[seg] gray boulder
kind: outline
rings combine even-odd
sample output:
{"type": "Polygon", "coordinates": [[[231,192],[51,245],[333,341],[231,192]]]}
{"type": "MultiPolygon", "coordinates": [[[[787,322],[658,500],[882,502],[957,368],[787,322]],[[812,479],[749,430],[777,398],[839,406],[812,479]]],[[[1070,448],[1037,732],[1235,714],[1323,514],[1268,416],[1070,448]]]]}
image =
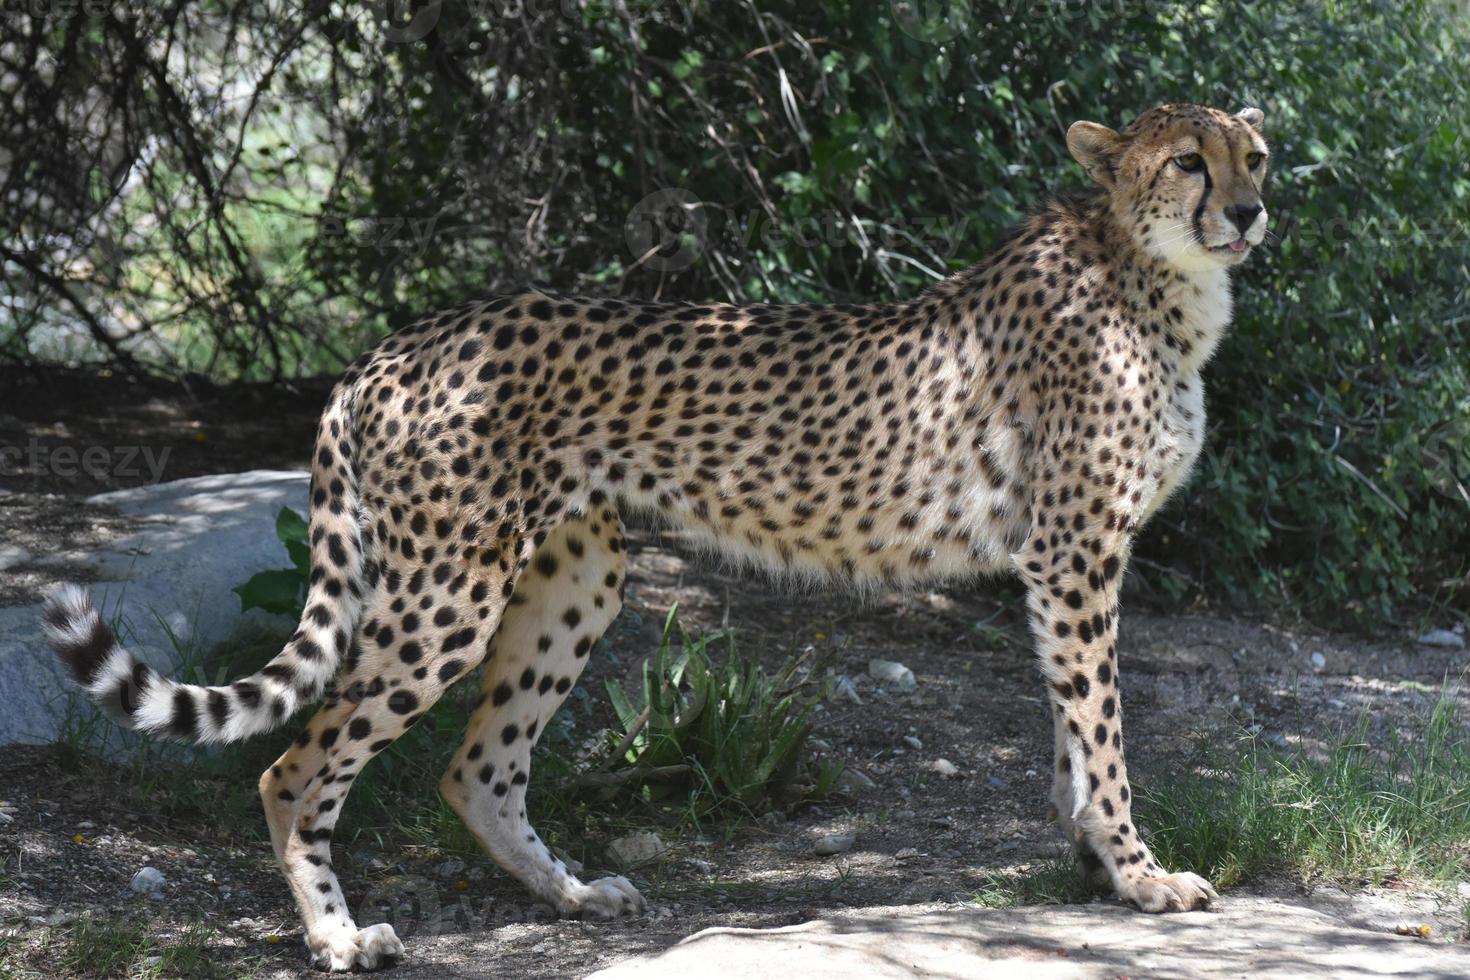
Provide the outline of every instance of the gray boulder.
{"type": "MultiPolygon", "coordinates": [[[[285,551],[274,534],[274,518],[283,505],[305,514],[308,495],[307,473],[264,470],[193,478],[102,494],[88,499],[88,503],[114,507],[137,520],[137,529],[91,554],[50,557],[82,561],[92,569],[91,593],[104,618],[117,623],[128,647],[163,673],[173,673],[177,648],[208,649],[248,623],[290,625],[287,620],[255,610],[243,616],[233,588],[260,571],[289,566],[285,551]]],[[[38,604],[0,609],[0,744],[54,741],[68,709],[90,713],[93,709],[74,691],[42,637],[38,604]]]]}

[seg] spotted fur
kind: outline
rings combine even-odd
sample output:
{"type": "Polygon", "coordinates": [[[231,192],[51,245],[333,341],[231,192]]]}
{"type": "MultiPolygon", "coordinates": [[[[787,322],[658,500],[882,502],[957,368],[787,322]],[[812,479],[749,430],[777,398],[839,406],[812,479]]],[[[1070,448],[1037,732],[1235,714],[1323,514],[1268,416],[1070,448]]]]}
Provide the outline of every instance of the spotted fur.
{"type": "Polygon", "coordinates": [[[321,967],[376,967],[403,952],[389,926],[355,927],[331,866],[329,837],[354,776],[462,676],[484,663],[482,698],[440,789],[495,861],[564,913],[608,916],[642,909],[642,898],[623,877],[582,883],[546,848],[525,820],[531,749],[620,607],[625,573],[622,513],[648,510],[724,555],[786,575],[871,587],[1015,572],[1027,583],[1032,627],[1054,722],[1056,816],[1086,866],[1125,899],[1150,912],[1195,908],[1215,896],[1203,878],[1161,869],[1133,824],[1123,747],[1116,642],[1119,592],[1133,534],[1188,473],[1204,438],[1202,370],[1231,319],[1229,272],[1264,235],[1262,114],[1180,105],[1150,110],[1119,133],[1090,122],[1073,125],[1067,144],[1101,190],[1045,205],[981,263],[903,304],[858,306],[735,306],[594,299],[538,290],[468,303],[413,323],[352,364],[325,412],[312,471],[312,588],[297,636],[261,675],[225,688],[192,688],[161,679],[120,649],[80,592],[62,592],[46,615],[61,656],[95,697],[140,729],[186,737],[229,740],[272,726],[336,674],[339,683],[297,741],[260,780],[274,847],[306,922],[307,944],[321,967]]]}

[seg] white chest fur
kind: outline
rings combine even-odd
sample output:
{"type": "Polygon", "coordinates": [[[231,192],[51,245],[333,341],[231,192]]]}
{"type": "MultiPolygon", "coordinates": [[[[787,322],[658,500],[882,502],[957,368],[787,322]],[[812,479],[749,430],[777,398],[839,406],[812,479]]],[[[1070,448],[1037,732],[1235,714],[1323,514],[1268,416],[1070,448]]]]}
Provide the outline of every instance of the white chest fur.
{"type": "Polygon", "coordinates": [[[1183,344],[1177,363],[1177,373],[1186,376],[1196,375],[1213,353],[1229,325],[1232,314],[1233,302],[1230,277],[1224,268],[1193,273],[1186,281],[1174,287],[1172,298],[1183,314],[1182,321],[1172,329],[1183,344]]]}
{"type": "Polygon", "coordinates": [[[1203,445],[1205,422],[1204,385],[1200,372],[1229,327],[1232,311],[1231,283],[1225,269],[1195,273],[1188,281],[1176,287],[1174,300],[1184,314],[1182,322],[1174,327],[1175,336],[1181,343],[1170,352],[1170,384],[1160,425],[1157,465],[1157,490],[1149,501],[1143,516],[1144,521],[1173,494],[1187,478],[1203,445]]]}

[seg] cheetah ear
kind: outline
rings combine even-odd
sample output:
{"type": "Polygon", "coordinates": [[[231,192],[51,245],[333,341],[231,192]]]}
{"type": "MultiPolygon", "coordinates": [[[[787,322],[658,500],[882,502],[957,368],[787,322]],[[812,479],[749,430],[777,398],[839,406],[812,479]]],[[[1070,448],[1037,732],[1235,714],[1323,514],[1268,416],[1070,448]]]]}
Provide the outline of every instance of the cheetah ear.
{"type": "Polygon", "coordinates": [[[1090,178],[1102,186],[1111,189],[1116,177],[1117,164],[1125,145],[1125,139],[1112,129],[1094,122],[1079,121],[1072,124],[1067,133],[1067,145],[1070,152],[1090,178]]]}
{"type": "Polygon", "coordinates": [[[1253,107],[1249,107],[1241,110],[1235,114],[1236,118],[1240,119],[1258,131],[1261,131],[1264,123],[1264,114],[1261,109],[1253,107]]]}

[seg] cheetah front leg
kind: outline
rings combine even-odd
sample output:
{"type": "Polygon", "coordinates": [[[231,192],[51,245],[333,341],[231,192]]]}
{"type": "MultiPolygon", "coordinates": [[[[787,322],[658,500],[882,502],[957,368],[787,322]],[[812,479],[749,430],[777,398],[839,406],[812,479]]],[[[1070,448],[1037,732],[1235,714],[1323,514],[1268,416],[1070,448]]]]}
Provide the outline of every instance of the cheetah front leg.
{"type": "Polygon", "coordinates": [[[1180,911],[1208,905],[1217,895],[1209,883],[1191,872],[1169,873],[1159,866],[1133,823],[1122,737],[1122,714],[1117,671],[1117,594],[1129,545],[1127,535],[1109,527],[1123,521],[1106,507],[1084,511],[1085,498],[1069,494],[1077,508],[1035,512],[1030,538],[1014,558],[1028,584],[1031,623],[1056,725],[1055,779],[1052,798],[1059,823],[1092,881],[1107,880],[1121,898],[1148,912],[1180,911]]]}

